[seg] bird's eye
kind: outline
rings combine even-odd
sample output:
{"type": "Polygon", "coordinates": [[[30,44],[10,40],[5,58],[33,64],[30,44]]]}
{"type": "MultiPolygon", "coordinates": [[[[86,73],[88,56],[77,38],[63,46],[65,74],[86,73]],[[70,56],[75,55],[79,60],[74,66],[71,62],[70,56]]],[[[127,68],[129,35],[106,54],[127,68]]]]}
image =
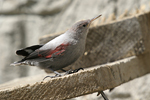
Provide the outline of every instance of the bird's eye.
{"type": "Polygon", "coordinates": [[[86,27],[86,24],[83,24],[83,27],[86,27]]]}

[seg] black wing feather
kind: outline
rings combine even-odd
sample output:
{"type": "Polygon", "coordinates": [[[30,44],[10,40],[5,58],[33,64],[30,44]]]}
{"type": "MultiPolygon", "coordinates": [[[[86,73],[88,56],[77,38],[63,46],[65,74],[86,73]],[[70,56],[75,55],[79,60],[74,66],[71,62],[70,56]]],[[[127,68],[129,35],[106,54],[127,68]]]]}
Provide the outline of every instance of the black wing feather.
{"type": "Polygon", "coordinates": [[[37,49],[41,48],[43,45],[34,45],[32,46],[18,50],[16,52],[17,55],[26,56],[28,56],[37,49]]]}

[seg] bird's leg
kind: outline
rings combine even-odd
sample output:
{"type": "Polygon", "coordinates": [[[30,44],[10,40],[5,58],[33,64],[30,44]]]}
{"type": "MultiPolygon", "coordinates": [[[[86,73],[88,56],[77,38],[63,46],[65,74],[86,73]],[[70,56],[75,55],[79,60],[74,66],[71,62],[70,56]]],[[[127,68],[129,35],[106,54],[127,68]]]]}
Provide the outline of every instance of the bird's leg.
{"type": "Polygon", "coordinates": [[[70,73],[72,70],[67,71],[63,69],[60,70],[66,73],[63,75],[72,74],[70,73]]]}
{"type": "Polygon", "coordinates": [[[53,70],[54,69],[49,68],[51,71],[55,73],[55,76],[47,76],[42,79],[44,80],[49,77],[52,78],[58,77],[62,76],[62,74],[58,72],[53,70]]]}
{"type": "Polygon", "coordinates": [[[99,91],[97,95],[97,97],[100,93],[104,99],[105,100],[109,100],[103,91],[99,91]]]}
{"type": "Polygon", "coordinates": [[[62,74],[56,71],[52,71],[57,75],[54,75],[59,77],[63,75],[62,74]]]}

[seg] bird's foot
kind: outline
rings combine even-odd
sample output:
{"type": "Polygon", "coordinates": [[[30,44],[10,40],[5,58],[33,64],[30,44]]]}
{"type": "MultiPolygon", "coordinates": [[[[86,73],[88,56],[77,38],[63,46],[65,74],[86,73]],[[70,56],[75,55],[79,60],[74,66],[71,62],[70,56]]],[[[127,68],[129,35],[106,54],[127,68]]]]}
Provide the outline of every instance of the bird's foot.
{"type": "Polygon", "coordinates": [[[54,78],[64,76],[62,74],[58,73],[54,76],[47,76],[43,78],[43,82],[46,78],[50,77],[48,78],[54,78]]]}
{"type": "MultiPolygon", "coordinates": [[[[54,78],[63,76],[69,74],[75,73],[79,71],[80,70],[85,70],[82,68],[78,68],[78,69],[66,71],[66,72],[65,74],[62,74],[56,71],[52,71],[57,75],[53,76],[47,76],[43,78],[43,82],[46,78],[50,77],[48,78],[54,78]]],[[[62,69],[62,71],[65,71],[65,70],[62,69]]]]}
{"type": "Polygon", "coordinates": [[[72,72],[74,73],[79,71],[80,70],[85,70],[83,68],[80,68],[76,69],[72,72]]]}
{"type": "Polygon", "coordinates": [[[46,78],[50,77],[48,78],[55,78],[57,76],[47,76],[43,78],[43,82],[46,78]]]}
{"type": "Polygon", "coordinates": [[[66,74],[70,74],[75,73],[82,69],[83,70],[85,69],[82,68],[77,68],[79,69],[71,70],[67,71],[66,74]]]}

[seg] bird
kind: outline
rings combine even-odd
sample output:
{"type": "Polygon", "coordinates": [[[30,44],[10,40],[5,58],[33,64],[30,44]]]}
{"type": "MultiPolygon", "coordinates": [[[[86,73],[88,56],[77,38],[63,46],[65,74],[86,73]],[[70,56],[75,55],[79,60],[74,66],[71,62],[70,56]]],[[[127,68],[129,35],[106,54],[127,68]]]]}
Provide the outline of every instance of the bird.
{"type": "MultiPolygon", "coordinates": [[[[91,19],[83,20],[77,22],[73,25],[64,33],[55,38],[43,45],[35,45],[21,49],[17,50],[16,53],[16,54],[24,57],[24,58],[11,64],[11,65],[16,66],[25,65],[36,66],[40,68],[40,69],[44,69],[46,73],[54,72],[55,74],[55,76],[61,76],[63,75],[56,70],[60,70],[64,71],[66,70],[62,69],[70,65],[75,62],[78,58],[84,54],[85,47],[87,35],[89,30],[90,24],[95,20],[101,16],[102,15],[99,15],[91,19]]],[[[78,70],[79,69],[75,70],[78,71],[78,70]]],[[[69,71],[68,73],[70,73],[69,71]]]]}

